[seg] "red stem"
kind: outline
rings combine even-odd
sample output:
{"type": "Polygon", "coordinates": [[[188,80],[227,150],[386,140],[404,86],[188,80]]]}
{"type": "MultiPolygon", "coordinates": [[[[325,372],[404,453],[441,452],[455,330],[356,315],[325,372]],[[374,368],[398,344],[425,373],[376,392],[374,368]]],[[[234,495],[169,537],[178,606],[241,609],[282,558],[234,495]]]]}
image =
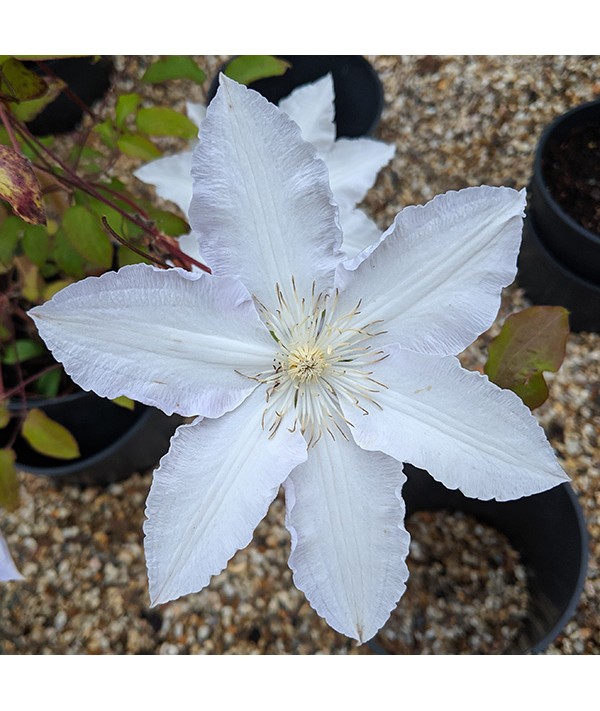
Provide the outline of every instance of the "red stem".
{"type": "MultiPolygon", "coordinates": [[[[57,179],[73,187],[77,187],[111,208],[150,235],[161,245],[166,247],[184,263],[196,266],[207,273],[211,273],[210,268],[186,254],[173,244],[173,240],[162,234],[157,230],[129,213],[110,200],[96,189],[93,183],[88,183],[83,180],[52,151],[41,143],[20,125],[16,123],[16,128],[25,139],[34,143],[36,148],[44,152],[62,168],[69,177],[57,176],[51,169],[40,166],[35,167],[51,174],[57,179]]],[[[125,198],[124,201],[140,214],[145,214],[143,210],[132,201],[125,198]]],[[[109,188],[101,187],[109,192],[116,192],[109,188]]],[[[119,199],[123,199],[121,195],[117,194],[119,199]]]]}
{"type": "Polygon", "coordinates": [[[12,125],[6,113],[4,105],[0,102],[0,118],[7,132],[12,145],[15,151],[19,154],[21,154],[21,148],[15,135],[13,129],[12,125]]]}

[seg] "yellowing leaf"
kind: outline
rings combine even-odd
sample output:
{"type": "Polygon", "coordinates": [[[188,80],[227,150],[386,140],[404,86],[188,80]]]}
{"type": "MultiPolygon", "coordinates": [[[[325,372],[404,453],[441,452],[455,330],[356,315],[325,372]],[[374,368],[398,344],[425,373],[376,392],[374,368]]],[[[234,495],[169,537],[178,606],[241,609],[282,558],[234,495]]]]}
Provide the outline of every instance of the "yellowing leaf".
{"type": "Polygon", "coordinates": [[[248,84],[263,78],[283,75],[291,65],[285,61],[269,55],[242,55],[231,60],[226,69],[225,74],[239,83],[248,84]]]}
{"type": "Polygon", "coordinates": [[[14,262],[20,275],[21,281],[21,292],[24,297],[32,303],[36,303],[40,300],[42,284],[42,280],[39,272],[39,268],[25,257],[21,256],[14,258],[14,262]]]}
{"type": "Polygon", "coordinates": [[[28,413],[23,423],[21,434],[33,449],[40,453],[50,457],[65,459],[74,459],[80,456],[79,447],[74,437],[66,428],[50,418],[41,409],[32,409],[28,413]]]}
{"type": "Polygon", "coordinates": [[[10,449],[0,449],[0,506],[9,511],[14,510],[19,506],[19,486],[15,464],[16,457],[14,451],[10,449]]]}
{"type": "Polygon", "coordinates": [[[513,390],[532,410],[542,404],[548,398],[548,388],[543,376],[544,371],[556,372],[564,359],[567,338],[569,333],[568,311],[562,307],[554,306],[534,306],[512,315],[508,317],[499,335],[490,343],[488,360],[485,366],[484,371],[492,381],[501,387],[513,390]]]}
{"type": "Polygon", "coordinates": [[[16,214],[28,223],[44,225],[46,221],[45,212],[43,207],[41,187],[33,171],[31,164],[24,156],[19,154],[11,147],[0,145],[0,197],[8,202],[16,214]]]}
{"type": "Polygon", "coordinates": [[[43,288],[42,294],[44,301],[50,300],[54,295],[67,286],[73,283],[73,279],[60,279],[49,283],[43,288]]]}
{"type": "Polygon", "coordinates": [[[45,93],[38,98],[22,101],[19,103],[11,104],[11,111],[18,119],[24,122],[31,121],[56,99],[66,85],[59,77],[54,78],[46,78],[46,84],[47,84],[45,93]]]}
{"type": "Polygon", "coordinates": [[[6,427],[10,420],[10,415],[6,401],[0,401],[0,429],[6,427]]]}
{"type": "Polygon", "coordinates": [[[112,402],[117,405],[126,409],[130,410],[134,410],[135,406],[135,401],[125,396],[120,396],[113,399],[112,402]]]}
{"type": "Polygon", "coordinates": [[[46,84],[40,76],[27,68],[24,64],[16,59],[10,57],[0,64],[0,94],[10,101],[15,101],[19,102],[39,98],[46,92],[46,84]]]}

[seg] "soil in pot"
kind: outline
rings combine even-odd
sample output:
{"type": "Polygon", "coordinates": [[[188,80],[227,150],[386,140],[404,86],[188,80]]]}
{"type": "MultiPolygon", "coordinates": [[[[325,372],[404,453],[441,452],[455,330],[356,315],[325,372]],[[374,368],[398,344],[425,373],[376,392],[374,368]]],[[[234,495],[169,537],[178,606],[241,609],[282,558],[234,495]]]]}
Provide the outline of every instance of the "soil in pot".
{"type": "Polygon", "coordinates": [[[412,538],[408,565],[410,573],[405,594],[376,639],[384,651],[393,654],[502,654],[514,648],[528,615],[529,599],[526,570],[518,553],[502,533],[465,513],[442,511],[419,511],[409,517],[405,525],[412,538]]]}
{"type": "Polygon", "coordinates": [[[600,236],[600,123],[591,123],[573,127],[566,136],[548,145],[542,163],[543,176],[551,195],[562,208],[566,212],[585,228],[600,236]]]}

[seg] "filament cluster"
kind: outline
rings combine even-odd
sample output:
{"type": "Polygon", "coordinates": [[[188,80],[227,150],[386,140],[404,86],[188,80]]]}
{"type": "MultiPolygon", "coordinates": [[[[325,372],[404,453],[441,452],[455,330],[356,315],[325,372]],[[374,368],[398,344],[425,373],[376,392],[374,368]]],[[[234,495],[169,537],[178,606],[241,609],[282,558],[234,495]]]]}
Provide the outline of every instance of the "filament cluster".
{"type": "Polygon", "coordinates": [[[269,311],[255,296],[255,302],[263,320],[278,345],[271,370],[251,377],[266,385],[266,407],[262,418],[263,426],[272,438],[284,421],[293,422],[290,431],[300,428],[310,447],[314,446],[326,432],[335,439],[336,433],[348,439],[347,426],[353,426],[342,409],[342,402],[350,403],[359,415],[367,415],[369,406],[379,407],[375,395],[387,386],[373,378],[372,365],[386,357],[383,351],[373,351],[368,341],[381,333],[379,320],[365,323],[361,320],[361,301],[348,313],[338,313],[338,292],[316,293],[314,283],[309,297],[298,295],[294,278],[287,294],[276,284],[278,308],[269,311]]]}

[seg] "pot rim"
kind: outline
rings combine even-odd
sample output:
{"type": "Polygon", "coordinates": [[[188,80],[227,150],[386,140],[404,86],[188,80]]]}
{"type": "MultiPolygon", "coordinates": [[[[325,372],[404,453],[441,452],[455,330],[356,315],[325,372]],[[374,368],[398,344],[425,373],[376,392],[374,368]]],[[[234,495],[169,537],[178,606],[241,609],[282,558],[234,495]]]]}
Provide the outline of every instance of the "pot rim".
{"type": "MultiPolygon", "coordinates": [[[[84,390],[77,385],[75,392],[50,397],[40,396],[31,396],[27,398],[25,404],[26,408],[36,407],[40,407],[58,404],[68,404],[83,399],[87,396],[99,397],[92,390],[88,391],[84,390]]],[[[16,397],[11,397],[9,400],[9,410],[13,411],[22,409],[22,401],[16,397]]]]}
{"type": "MultiPolygon", "coordinates": [[[[536,243],[536,247],[543,251],[544,255],[552,264],[565,278],[576,283],[581,287],[596,293],[600,296],[600,285],[588,280],[564,266],[546,246],[540,237],[539,230],[531,213],[526,218],[523,229],[529,231],[534,238],[536,243]]],[[[519,284],[519,273],[514,280],[519,284]]],[[[579,224],[580,229],[583,229],[579,224]]]]}
{"type": "Polygon", "coordinates": [[[58,478],[72,474],[77,474],[83,469],[89,468],[95,465],[111,456],[123,446],[123,440],[131,437],[136,434],[139,429],[145,426],[147,420],[153,417],[154,413],[152,408],[145,406],[136,420],[119,438],[115,440],[108,446],[85,458],[80,458],[72,462],[64,463],[53,466],[46,467],[40,466],[30,466],[21,462],[17,462],[19,468],[24,472],[36,475],[42,475],[51,478],[58,478]]]}
{"type": "MultiPolygon", "coordinates": [[[[578,232],[588,240],[600,247],[600,235],[586,228],[574,219],[553,197],[547,185],[542,169],[542,157],[556,130],[566,121],[570,121],[573,116],[586,113],[591,109],[600,110],[600,98],[576,106],[558,116],[548,124],[542,133],[538,142],[534,158],[532,183],[534,180],[536,185],[549,207],[555,212],[557,217],[563,221],[573,230],[578,232]]],[[[597,121],[600,125],[600,115],[597,121]]]]}

